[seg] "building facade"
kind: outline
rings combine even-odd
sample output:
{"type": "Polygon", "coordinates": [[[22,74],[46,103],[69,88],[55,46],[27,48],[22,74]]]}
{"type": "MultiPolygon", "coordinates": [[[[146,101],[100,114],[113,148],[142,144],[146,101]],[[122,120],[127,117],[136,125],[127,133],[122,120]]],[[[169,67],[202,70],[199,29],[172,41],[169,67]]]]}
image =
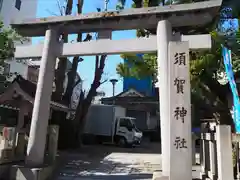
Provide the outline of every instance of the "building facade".
{"type": "Polygon", "coordinates": [[[10,25],[12,20],[15,20],[29,18],[34,18],[36,17],[37,7],[37,1],[39,0],[0,0],[0,14],[1,18],[3,21],[4,25],[8,27],[10,25]]]}
{"type": "MultiPolygon", "coordinates": [[[[34,83],[37,83],[39,71],[41,60],[33,60],[29,59],[31,60],[22,60],[20,61],[16,60],[10,61],[8,62],[10,66],[10,73],[13,74],[18,74],[25,78],[26,79],[34,83]]],[[[66,89],[68,81],[68,77],[67,75],[70,70],[71,70],[72,64],[68,59],[67,63],[65,75],[64,87],[66,91],[66,89]]],[[[76,87],[76,89],[82,89],[82,81],[78,73],[77,74],[76,81],[78,81],[80,80],[79,84],[76,87]]],[[[57,58],[55,69],[59,68],[58,67],[59,58],[58,60],[57,58]]],[[[53,84],[53,92],[55,89],[55,84],[53,84]]]]}
{"type": "MultiPolygon", "coordinates": [[[[10,26],[11,22],[15,20],[18,20],[30,18],[34,18],[36,17],[37,9],[37,4],[38,0],[0,0],[0,17],[4,24],[5,28],[11,27],[10,26]]],[[[31,68],[28,64],[29,60],[21,60],[21,61],[13,59],[9,59],[11,60],[7,60],[4,66],[0,68],[1,74],[3,73],[7,76],[7,80],[11,82],[16,76],[18,74],[25,78],[26,79],[28,79],[28,76],[32,76],[27,74],[31,71],[31,68]]],[[[23,45],[29,44],[31,43],[31,39],[26,40],[28,41],[24,41],[23,45]]],[[[15,42],[15,45],[20,45],[23,43],[18,42],[15,42]]],[[[32,68],[36,70],[37,69],[32,67],[32,68]]],[[[33,70],[32,70],[33,73],[35,71],[33,70]]]]}
{"type": "MultiPolygon", "coordinates": [[[[138,96],[143,99],[146,98],[150,98],[155,97],[155,88],[153,82],[153,78],[151,76],[139,79],[132,77],[124,77],[123,80],[123,90],[124,94],[129,94],[125,96],[128,96],[131,94],[131,96],[138,96]],[[135,95],[132,95],[131,92],[135,92],[135,95]]],[[[157,123],[158,121],[155,114],[154,108],[152,109],[131,108],[131,106],[133,106],[136,104],[132,104],[130,107],[128,107],[126,112],[127,116],[134,117],[136,118],[136,123],[140,129],[144,131],[144,130],[155,129],[158,124],[157,123]]],[[[131,63],[129,65],[127,60],[123,61],[130,67],[131,67],[131,63]]],[[[138,54],[137,56],[141,59],[142,55],[138,54]]],[[[144,99],[142,103],[139,104],[144,104],[144,99]]]]}
{"type": "Polygon", "coordinates": [[[132,88],[133,89],[134,89],[143,94],[147,96],[154,96],[155,94],[155,90],[152,82],[152,78],[150,77],[143,78],[141,79],[137,79],[133,77],[124,77],[123,80],[123,91],[126,91],[132,88]]]}
{"type": "MultiPolygon", "coordinates": [[[[41,61],[39,60],[32,61],[31,59],[27,60],[11,60],[6,62],[5,65],[3,72],[6,76],[8,81],[11,82],[16,79],[19,75],[26,80],[32,83],[36,86],[38,80],[40,65],[41,61]]],[[[74,87],[69,108],[74,109],[76,109],[79,101],[80,94],[82,90],[82,81],[78,73],[77,73],[75,81],[79,83],[74,87]]],[[[65,78],[63,86],[65,92],[67,87],[68,79],[68,73],[72,67],[72,63],[68,60],[65,74],[65,78]]],[[[76,112],[72,111],[68,113],[67,118],[72,119],[70,118],[74,117],[75,113],[76,112]]],[[[57,70],[57,67],[59,59],[57,59],[56,62],[56,67],[55,67],[57,70]]],[[[55,90],[55,83],[53,83],[53,93],[55,90]]]]}
{"type": "MultiPolygon", "coordinates": [[[[147,77],[139,79],[132,77],[124,77],[123,80],[123,92],[128,91],[130,89],[134,89],[139,92],[145,95],[146,96],[154,96],[155,94],[155,89],[153,83],[153,78],[151,77],[147,77]]],[[[126,60],[124,60],[124,63],[131,67],[131,64],[126,60]]],[[[141,59],[142,55],[140,54],[136,55],[141,59]]]]}

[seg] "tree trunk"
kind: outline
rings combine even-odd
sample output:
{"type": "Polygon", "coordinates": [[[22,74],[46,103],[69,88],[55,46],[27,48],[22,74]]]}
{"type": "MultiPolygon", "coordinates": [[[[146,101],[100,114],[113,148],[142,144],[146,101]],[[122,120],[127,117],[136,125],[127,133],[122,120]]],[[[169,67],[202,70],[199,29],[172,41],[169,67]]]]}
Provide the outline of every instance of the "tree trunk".
{"type": "MultiPolygon", "coordinates": [[[[80,57],[77,56],[73,58],[72,68],[71,69],[68,73],[68,82],[67,86],[66,91],[63,98],[64,103],[69,104],[71,103],[71,98],[75,84],[76,77],[78,64],[80,60],[80,57]]],[[[78,10],[78,14],[81,14],[82,12],[82,11],[84,0],[78,0],[77,8],[78,10]]],[[[79,33],[77,37],[77,42],[81,42],[82,40],[82,33],[79,33]]]]}
{"type": "Polygon", "coordinates": [[[74,57],[71,70],[69,71],[67,75],[68,77],[68,81],[65,93],[63,97],[63,101],[64,103],[69,105],[71,102],[71,97],[73,92],[74,86],[75,88],[75,83],[77,71],[78,64],[79,60],[78,62],[78,57],[74,57]]]}
{"type": "Polygon", "coordinates": [[[55,83],[56,89],[54,93],[53,92],[53,97],[55,101],[60,102],[62,100],[62,96],[64,91],[64,87],[63,85],[65,78],[65,73],[67,65],[67,63],[68,59],[66,58],[59,58],[58,66],[55,73],[55,83]]]}
{"type": "MultiPolygon", "coordinates": [[[[73,132],[75,128],[72,122],[66,119],[66,114],[63,115],[62,113],[58,112],[56,112],[53,118],[55,120],[61,120],[61,122],[57,122],[57,125],[58,123],[60,128],[59,135],[59,147],[63,149],[69,148],[73,148],[75,147],[75,143],[71,141],[72,142],[67,141],[65,137],[67,136],[71,139],[75,138],[74,137],[74,133],[71,132],[73,132]]],[[[68,58],[60,58],[59,62],[58,63],[58,67],[55,73],[55,82],[56,90],[53,94],[54,101],[63,102],[64,84],[66,69],[68,61],[68,58]]],[[[65,11],[65,15],[70,15],[72,14],[73,4],[73,0],[67,0],[67,3],[65,11]]],[[[64,43],[68,43],[68,34],[62,34],[62,39],[64,43]]],[[[73,65],[75,70],[75,72],[77,68],[77,64],[73,65]]],[[[67,101],[66,105],[69,105],[70,101],[67,101]]],[[[71,97],[72,94],[68,95],[71,97]]]]}
{"type": "MultiPolygon", "coordinates": [[[[55,83],[56,89],[53,95],[54,100],[59,102],[61,101],[64,90],[63,84],[65,79],[65,75],[67,64],[68,59],[66,58],[59,58],[58,66],[56,71],[55,74],[55,83]]],[[[66,9],[65,11],[65,15],[70,15],[72,13],[73,1],[74,0],[68,0],[67,3],[66,9]]],[[[65,44],[66,43],[68,42],[68,34],[62,34],[62,38],[65,44]]]]}
{"type": "Polygon", "coordinates": [[[82,94],[78,104],[76,113],[74,121],[76,126],[76,131],[75,129],[76,137],[78,138],[78,142],[80,146],[81,144],[81,136],[84,130],[85,125],[86,121],[86,116],[88,112],[88,110],[94,97],[96,96],[97,90],[102,83],[101,84],[101,80],[103,72],[105,65],[106,55],[102,55],[99,61],[99,56],[96,56],[95,67],[95,74],[94,79],[86,98],[85,99],[83,95],[82,94]]]}

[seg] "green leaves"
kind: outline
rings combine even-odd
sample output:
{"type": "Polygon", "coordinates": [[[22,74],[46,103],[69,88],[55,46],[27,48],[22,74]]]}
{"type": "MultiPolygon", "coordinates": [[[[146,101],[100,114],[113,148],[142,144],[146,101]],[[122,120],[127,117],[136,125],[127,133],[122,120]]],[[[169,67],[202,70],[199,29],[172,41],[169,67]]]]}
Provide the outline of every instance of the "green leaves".
{"type": "MultiPolygon", "coordinates": [[[[14,43],[18,41],[24,41],[28,39],[24,38],[23,38],[19,35],[13,29],[9,28],[5,28],[1,20],[0,23],[0,68],[4,69],[5,61],[10,59],[14,57],[14,53],[15,49],[14,47],[14,43]]],[[[8,77],[12,75],[10,74],[4,74],[0,75],[0,93],[2,93],[8,85],[9,83],[7,80],[8,77]]]]}
{"type": "Polygon", "coordinates": [[[123,77],[134,77],[138,79],[151,76],[155,79],[156,78],[157,70],[157,58],[156,54],[144,54],[142,58],[134,54],[125,54],[120,56],[126,61],[124,63],[120,63],[117,67],[117,69],[116,69],[118,74],[123,77]]]}
{"type": "Polygon", "coordinates": [[[12,58],[14,55],[14,42],[19,41],[26,40],[23,38],[19,35],[13,29],[9,28],[4,28],[3,24],[4,23],[0,22],[0,65],[2,65],[6,59],[12,58]]]}
{"type": "Polygon", "coordinates": [[[118,10],[120,10],[124,9],[124,8],[126,1],[127,0],[118,0],[118,2],[116,6],[117,11],[118,10]]]}

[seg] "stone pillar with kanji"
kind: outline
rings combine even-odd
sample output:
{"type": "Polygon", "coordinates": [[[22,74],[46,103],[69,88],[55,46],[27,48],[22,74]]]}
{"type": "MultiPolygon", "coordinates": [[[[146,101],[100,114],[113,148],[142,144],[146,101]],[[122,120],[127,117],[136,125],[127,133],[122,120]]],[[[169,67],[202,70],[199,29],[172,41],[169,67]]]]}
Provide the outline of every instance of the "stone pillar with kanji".
{"type": "Polygon", "coordinates": [[[190,82],[189,59],[189,47],[188,42],[170,42],[169,45],[169,92],[170,90],[169,97],[170,101],[169,105],[170,137],[170,180],[180,180],[178,179],[191,180],[192,178],[192,145],[191,122],[191,113],[190,90],[190,82]]]}

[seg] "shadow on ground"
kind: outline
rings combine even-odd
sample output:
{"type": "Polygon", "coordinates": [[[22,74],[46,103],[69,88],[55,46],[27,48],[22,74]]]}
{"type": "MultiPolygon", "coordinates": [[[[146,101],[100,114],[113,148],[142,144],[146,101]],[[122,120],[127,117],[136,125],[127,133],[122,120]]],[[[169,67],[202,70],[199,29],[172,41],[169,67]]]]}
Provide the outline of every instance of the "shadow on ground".
{"type": "Polygon", "coordinates": [[[97,176],[87,176],[83,178],[76,178],[73,180],[114,180],[112,179],[117,180],[138,180],[142,179],[140,180],[147,179],[152,179],[152,174],[131,174],[127,175],[113,175],[97,176]]]}
{"type": "Polygon", "coordinates": [[[159,168],[160,158],[158,161],[154,156],[160,156],[160,144],[151,144],[151,145],[138,147],[132,148],[118,148],[114,146],[106,145],[99,145],[85,146],[78,150],[63,152],[60,153],[60,162],[57,169],[54,179],[58,180],[64,179],[68,180],[72,179],[76,180],[91,179],[107,179],[105,180],[112,179],[151,179],[153,169],[159,168]],[[151,160],[156,160],[156,164],[152,163],[151,160]]]}
{"type": "MultiPolygon", "coordinates": [[[[106,145],[93,145],[85,146],[78,150],[69,151],[65,152],[60,152],[59,157],[60,160],[58,166],[55,176],[51,179],[58,180],[100,180],[138,180],[142,179],[148,180],[152,179],[152,172],[161,170],[161,166],[160,143],[143,143],[140,147],[132,148],[119,148],[114,146],[106,145]]],[[[193,178],[199,177],[200,171],[200,166],[193,166],[193,178]]]]}

